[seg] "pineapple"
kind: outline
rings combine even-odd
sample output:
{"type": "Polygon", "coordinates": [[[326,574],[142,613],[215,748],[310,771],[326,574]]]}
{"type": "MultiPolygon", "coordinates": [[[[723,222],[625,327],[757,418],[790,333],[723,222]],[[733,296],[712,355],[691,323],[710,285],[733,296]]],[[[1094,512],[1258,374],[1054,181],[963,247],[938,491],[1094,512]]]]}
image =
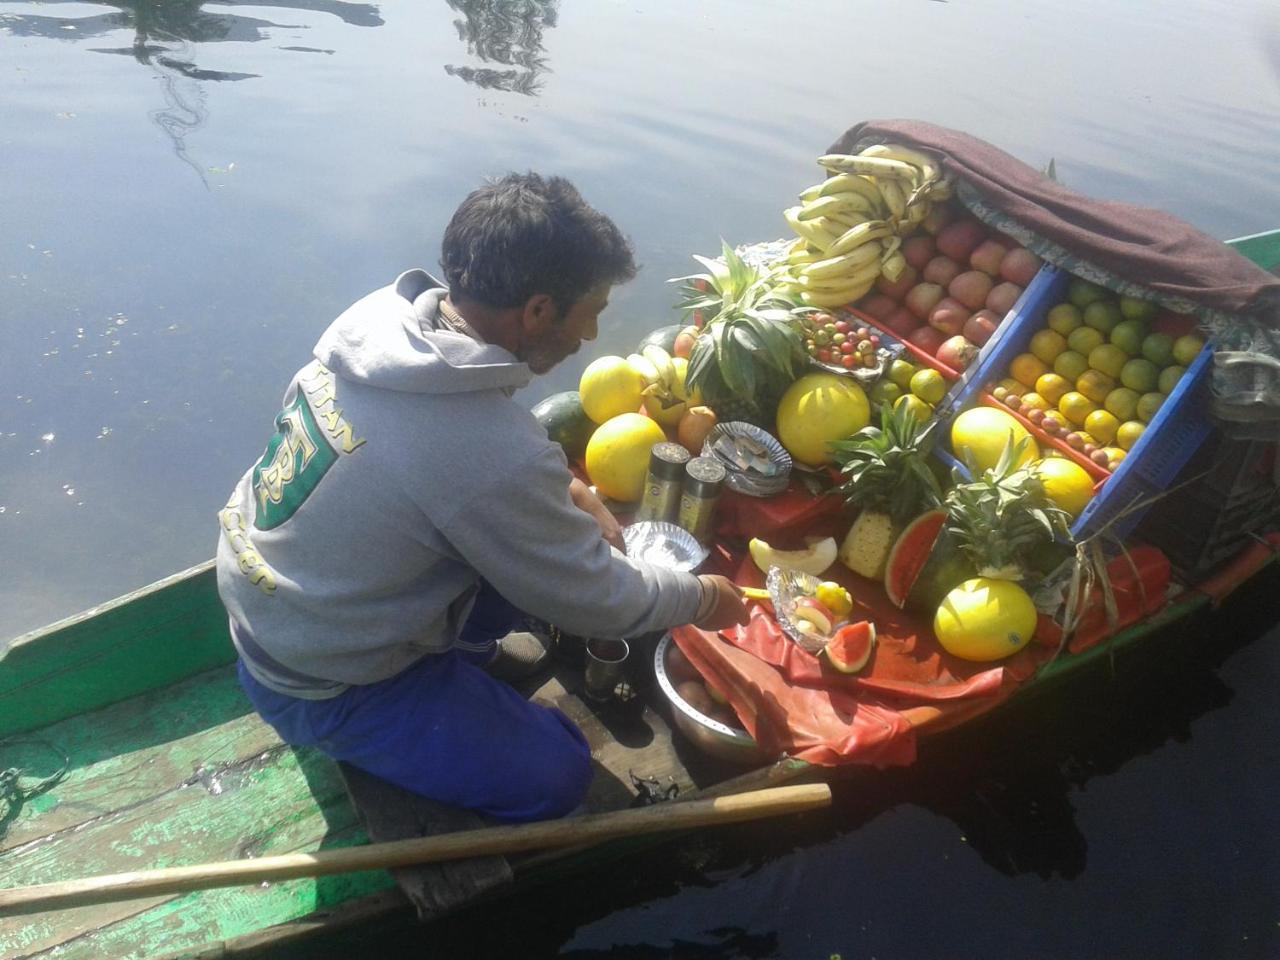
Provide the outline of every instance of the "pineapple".
{"type": "Polygon", "coordinates": [[[1057,534],[1066,534],[1070,523],[1070,515],[1052,503],[1034,469],[1018,466],[1029,437],[1024,437],[1017,444],[1007,442],[995,466],[981,473],[969,465],[976,479],[967,482],[957,473],[955,485],[946,496],[947,531],[975,566],[979,576],[1016,581],[1022,580],[1037,548],[1050,543],[1057,534]]]}
{"type": "Polygon", "coordinates": [[[770,271],[747,265],[726,243],[722,245],[723,262],[694,257],[708,269],[708,273],[676,279],[684,283],[682,308],[690,312],[701,311],[706,321],[693,349],[686,378],[688,385],[699,389],[705,403],[714,410],[721,421],[745,420],[770,429],[778,401],[807,359],[798,333],[791,321],[796,304],[776,290],[776,281],[770,271]]]}
{"type": "Polygon", "coordinates": [[[868,426],[849,439],[832,445],[846,479],[840,488],[849,506],[861,507],[861,512],[842,544],[838,558],[854,572],[869,578],[883,577],[889,553],[902,527],[925,510],[936,508],[942,501],[940,486],[927,461],[928,446],[933,426],[921,424],[905,405],[895,408],[885,404],[880,411],[880,428],[868,426]]]}

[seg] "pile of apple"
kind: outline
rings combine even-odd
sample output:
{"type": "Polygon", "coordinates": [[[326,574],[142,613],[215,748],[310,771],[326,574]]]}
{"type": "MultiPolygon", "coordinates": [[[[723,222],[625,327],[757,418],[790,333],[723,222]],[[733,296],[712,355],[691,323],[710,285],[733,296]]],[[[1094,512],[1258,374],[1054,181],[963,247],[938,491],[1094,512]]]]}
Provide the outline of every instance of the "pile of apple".
{"type": "Polygon", "coordinates": [[[874,291],[855,305],[904,340],[909,342],[952,370],[961,371],[968,367],[1041,267],[1041,259],[949,204],[936,206],[920,227],[923,231],[903,241],[902,251],[908,265],[894,283],[881,276],[874,291]]]}

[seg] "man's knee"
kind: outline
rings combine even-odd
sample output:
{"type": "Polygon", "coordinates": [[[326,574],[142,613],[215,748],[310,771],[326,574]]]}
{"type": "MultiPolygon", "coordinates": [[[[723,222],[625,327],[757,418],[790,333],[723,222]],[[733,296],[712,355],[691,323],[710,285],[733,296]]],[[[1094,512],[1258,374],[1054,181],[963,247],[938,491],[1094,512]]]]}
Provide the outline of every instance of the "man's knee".
{"type": "Polygon", "coordinates": [[[592,780],[593,772],[590,750],[582,734],[566,718],[560,717],[564,728],[559,737],[547,745],[547,750],[536,757],[531,757],[525,773],[529,808],[518,818],[527,821],[561,818],[581,806],[586,797],[592,780]]]}

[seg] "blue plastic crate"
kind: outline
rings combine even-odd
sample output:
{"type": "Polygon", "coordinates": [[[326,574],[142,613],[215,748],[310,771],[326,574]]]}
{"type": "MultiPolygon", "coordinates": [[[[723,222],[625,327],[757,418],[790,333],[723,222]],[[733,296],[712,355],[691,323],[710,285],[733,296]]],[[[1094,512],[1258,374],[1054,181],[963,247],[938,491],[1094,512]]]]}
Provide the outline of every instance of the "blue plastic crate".
{"type": "MultiPolygon", "coordinates": [[[[1134,528],[1146,508],[1134,510],[1119,520],[1115,519],[1134,504],[1166,489],[1213,429],[1209,416],[1208,375],[1213,353],[1209,345],[1198,355],[1121,464],[1102,485],[1070,530],[1078,541],[1110,523],[1109,532],[1122,537],[1134,528]]],[[[1010,317],[983,349],[977,361],[967,370],[944,415],[946,433],[957,414],[977,404],[985,383],[1003,378],[1013,358],[1027,351],[1031,336],[1045,327],[1047,312],[1066,297],[1071,274],[1046,265],[1029,285],[1010,317]]],[[[968,473],[953,455],[941,446],[949,441],[944,434],[935,453],[948,466],[961,466],[962,473],[968,473]]]]}

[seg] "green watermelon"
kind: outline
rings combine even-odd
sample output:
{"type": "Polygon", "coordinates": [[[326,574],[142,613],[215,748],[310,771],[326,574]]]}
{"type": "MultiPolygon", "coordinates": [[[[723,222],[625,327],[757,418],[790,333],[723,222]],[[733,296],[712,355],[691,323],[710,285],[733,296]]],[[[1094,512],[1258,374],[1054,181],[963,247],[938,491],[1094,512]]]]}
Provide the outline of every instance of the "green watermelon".
{"type": "Polygon", "coordinates": [[[570,462],[579,461],[584,456],[587,444],[596,426],[583,409],[579,392],[575,390],[558,393],[544,399],[534,406],[531,412],[546,431],[550,439],[560,444],[570,462]]]}
{"type": "Polygon", "coordinates": [[[649,344],[656,344],[668,353],[673,355],[676,336],[687,325],[683,324],[675,324],[657,328],[644,336],[637,347],[637,352],[642,352],[645,346],[649,344]]]}
{"type": "Polygon", "coordinates": [[[963,581],[977,575],[972,564],[945,530],[946,510],[938,509],[921,514],[904,529],[891,549],[886,564],[884,582],[887,595],[896,606],[933,611],[951,589],[963,581]]]}

